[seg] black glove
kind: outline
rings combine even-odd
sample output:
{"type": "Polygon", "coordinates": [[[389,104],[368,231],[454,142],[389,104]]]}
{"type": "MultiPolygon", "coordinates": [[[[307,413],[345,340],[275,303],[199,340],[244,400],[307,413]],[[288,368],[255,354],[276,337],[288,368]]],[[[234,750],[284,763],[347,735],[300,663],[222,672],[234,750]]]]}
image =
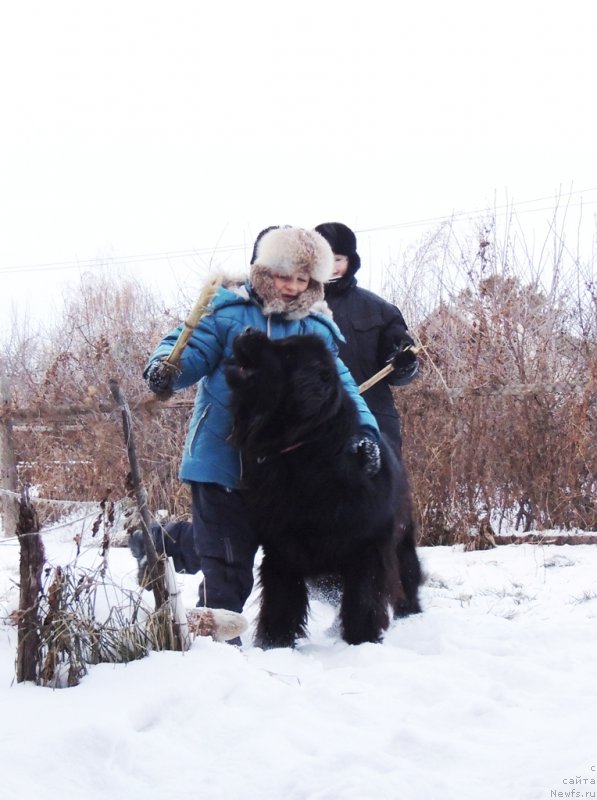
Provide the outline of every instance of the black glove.
{"type": "Polygon", "coordinates": [[[163,360],[156,360],[149,366],[145,375],[149,388],[153,392],[161,399],[166,399],[173,395],[173,384],[179,372],[178,368],[163,360]]]}
{"type": "Polygon", "coordinates": [[[380,448],[378,442],[366,433],[361,433],[353,438],[351,442],[351,452],[355,453],[359,458],[360,463],[369,477],[374,477],[379,472],[381,465],[381,461],[380,448]]]}
{"type": "Polygon", "coordinates": [[[391,379],[392,384],[397,386],[409,384],[417,375],[419,370],[419,361],[416,353],[415,344],[411,337],[406,334],[401,340],[398,346],[392,352],[388,361],[394,368],[394,372],[391,379]]]}

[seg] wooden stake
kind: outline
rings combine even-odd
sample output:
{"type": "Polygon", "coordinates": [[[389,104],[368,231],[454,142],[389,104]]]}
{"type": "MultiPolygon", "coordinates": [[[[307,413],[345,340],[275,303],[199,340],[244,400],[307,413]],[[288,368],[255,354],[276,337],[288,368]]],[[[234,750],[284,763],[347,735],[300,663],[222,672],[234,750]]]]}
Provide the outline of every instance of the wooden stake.
{"type": "Polygon", "coordinates": [[[155,547],[150,531],[152,522],[147,503],[147,493],[143,485],[133,436],[132,417],[129,407],[117,381],[112,378],[109,382],[110,391],[122,414],[122,418],[125,444],[127,449],[129,463],[131,470],[131,479],[139,512],[141,517],[144,544],[147,557],[150,584],[155,598],[156,610],[168,603],[168,593],[165,580],[163,560],[159,559],[155,547]]]}
{"type": "Polygon", "coordinates": [[[45,553],[42,539],[39,533],[39,521],[34,507],[26,491],[19,502],[19,514],[16,531],[20,544],[20,592],[18,622],[18,634],[16,672],[17,682],[37,681],[39,670],[40,643],[39,626],[39,603],[42,586],[41,576],[45,560],[45,553]]]}

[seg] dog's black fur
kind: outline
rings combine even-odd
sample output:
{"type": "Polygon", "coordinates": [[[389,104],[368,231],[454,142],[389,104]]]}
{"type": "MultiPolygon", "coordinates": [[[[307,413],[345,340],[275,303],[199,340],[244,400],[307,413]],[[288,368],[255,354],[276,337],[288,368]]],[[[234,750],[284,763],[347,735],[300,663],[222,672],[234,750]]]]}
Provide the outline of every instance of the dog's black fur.
{"type": "Polygon", "coordinates": [[[415,546],[415,534],[409,489],[404,468],[388,444],[381,442],[381,471],[373,478],[367,476],[361,455],[349,445],[360,429],[355,404],[342,385],[333,357],[320,337],[311,334],[272,341],[260,332],[248,332],[234,340],[234,356],[227,368],[227,379],[231,388],[234,423],[232,441],[241,451],[247,505],[264,552],[260,570],[261,602],[254,643],[263,648],[293,646],[297,638],[306,635],[309,606],[307,580],[330,575],[340,579],[343,588],[340,615],[343,638],[350,644],[379,641],[389,624],[389,606],[396,617],[419,612],[418,591],[421,573],[415,546]]]}

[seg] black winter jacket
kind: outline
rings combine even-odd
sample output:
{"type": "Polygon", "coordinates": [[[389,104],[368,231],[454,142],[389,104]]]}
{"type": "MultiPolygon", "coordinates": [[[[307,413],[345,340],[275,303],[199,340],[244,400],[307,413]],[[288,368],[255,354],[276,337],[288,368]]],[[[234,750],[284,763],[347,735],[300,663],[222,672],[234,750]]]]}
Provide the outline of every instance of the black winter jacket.
{"type": "MultiPolygon", "coordinates": [[[[346,344],[340,344],[339,355],[348,368],[357,384],[361,384],[385,366],[391,355],[405,337],[407,326],[399,309],[374,293],[358,286],[354,275],[347,274],[338,280],[327,284],[325,288],[325,298],[333,313],[334,320],[346,339],[346,344]]],[[[376,419],[382,432],[389,436],[399,452],[401,445],[400,421],[395,406],[390,387],[393,383],[401,383],[391,374],[366,391],[363,396],[376,419]]]]}

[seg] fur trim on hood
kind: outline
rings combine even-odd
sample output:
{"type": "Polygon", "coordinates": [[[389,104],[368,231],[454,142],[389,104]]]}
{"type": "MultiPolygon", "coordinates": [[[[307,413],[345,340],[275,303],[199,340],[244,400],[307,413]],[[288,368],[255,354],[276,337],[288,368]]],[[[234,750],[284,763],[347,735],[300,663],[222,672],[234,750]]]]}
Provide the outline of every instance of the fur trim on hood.
{"type": "Polygon", "coordinates": [[[266,232],[256,243],[255,260],[250,269],[250,281],[256,293],[262,301],[264,314],[280,314],[289,319],[301,319],[307,315],[315,304],[321,302],[324,296],[323,284],[328,280],[333,271],[334,260],[332,251],[326,240],[318,232],[297,228],[275,228],[266,232]],[[283,300],[275,286],[274,276],[281,275],[288,276],[300,271],[307,274],[310,279],[307,289],[290,303],[283,300]]]}

